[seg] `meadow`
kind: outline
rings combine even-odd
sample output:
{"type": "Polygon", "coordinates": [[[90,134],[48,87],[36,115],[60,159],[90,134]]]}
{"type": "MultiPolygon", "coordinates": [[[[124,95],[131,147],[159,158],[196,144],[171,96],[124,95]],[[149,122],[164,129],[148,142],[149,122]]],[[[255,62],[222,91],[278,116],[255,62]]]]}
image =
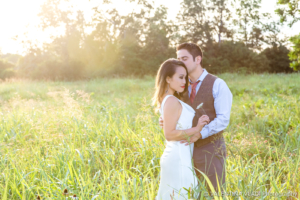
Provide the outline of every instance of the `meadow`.
{"type": "MultiPolygon", "coordinates": [[[[159,177],[159,160],[164,148],[164,134],[158,123],[159,114],[155,113],[151,101],[154,85],[154,77],[147,77],[143,79],[127,78],[97,79],[88,81],[64,82],[47,82],[13,79],[0,82],[0,200],[36,199],[38,195],[43,199],[68,199],[75,194],[80,199],[154,199],[158,189],[159,177]],[[64,189],[68,189],[68,195],[63,195],[64,189]]],[[[239,195],[229,195],[222,199],[287,199],[286,195],[290,190],[295,197],[300,193],[300,73],[292,74],[271,74],[251,75],[223,74],[219,75],[228,85],[234,97],[233,101],[230,124],[224,133],[227,151],[226,170],[227,193],[231,192],[239,195]],[[270,193],[257,195],[258,191],[270,193]]]]}

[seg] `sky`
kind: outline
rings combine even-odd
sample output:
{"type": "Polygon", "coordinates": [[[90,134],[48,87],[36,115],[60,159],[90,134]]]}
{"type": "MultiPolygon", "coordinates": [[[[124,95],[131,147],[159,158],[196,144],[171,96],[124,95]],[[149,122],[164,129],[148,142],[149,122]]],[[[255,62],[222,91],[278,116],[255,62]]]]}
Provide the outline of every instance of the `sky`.
{"type": "MultiPolygon", "coordinates": [[[[46,0],[0,0],[0,23],[1,27],[0,34],[0,53],[13,53],[24,54],[25,52],[24,44],[21,42],[24,40],[30,40],[40,46],[45,42],[51,42],[51,36],[56,35],[63,34],[63,30],[49,29],[43,32],[39,26],[39,17],[37,16],[40,11],[40,7],[46,0]]],[[[91,8],[99,5],[103,0],[72,0],[72,4],[75,9],[83,10],[86,20],[90,22],[92,15],[91,8]]],[[[175,19],[180,9],[180,4],[183,0],[154,0],[155,6],[164,5],[168,8],[168,19],[175,19]]],[[[116,7],[121,14],[126,14],[130,12],[132,8],[132,5],[124,0],[112,0],[113,4],[105,7],[101,6],[102,10],[111,7],[116,7]]],[[[276,0],[262,0],[261,12],[266,12],[273,13],[274,18],[279,19],[274,13],[276,5],[276,0]]],[[[291,28],[286,27],[281,31],[288,36],[295,35],[300,33],[300,23],[297,23],[291,28]]]]}

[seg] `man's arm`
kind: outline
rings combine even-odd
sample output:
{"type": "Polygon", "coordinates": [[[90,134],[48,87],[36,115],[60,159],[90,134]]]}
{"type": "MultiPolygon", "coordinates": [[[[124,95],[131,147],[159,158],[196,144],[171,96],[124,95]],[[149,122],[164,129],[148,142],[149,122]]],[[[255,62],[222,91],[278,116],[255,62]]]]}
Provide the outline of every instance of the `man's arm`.
{"type": "MultiPolygon", "coordinates": [[[[223,130],[228,126],[230,119],[230,114],[232,103],[232,94],[226,83],[221,79],[218,78],[214,83],[213,88],[214,106],[216,114],[216,118],[213,120],[207,125],[205,125],[199,134],[195,134],[194,136],[190,138],[190,143],[196,142],[199,139],[204,139],[223,130]]],[[[179,143],[184,143],[187,145],[189,144],[187,140],[183,140],[179,143]]]]}
{"type": "Polygon", "coordinates": [[[203,128],[200,132],[202,136],[202,139],[204,139],[223,130],[228,126],[230,119],[230,115],[232,104],[232,99],[233,97],[231,92],[224,80],[217,78],[213,86],[214,107],[215,109],[216,114],[216,118],[209,123],[209,124],[204,126],[203,128]]]}

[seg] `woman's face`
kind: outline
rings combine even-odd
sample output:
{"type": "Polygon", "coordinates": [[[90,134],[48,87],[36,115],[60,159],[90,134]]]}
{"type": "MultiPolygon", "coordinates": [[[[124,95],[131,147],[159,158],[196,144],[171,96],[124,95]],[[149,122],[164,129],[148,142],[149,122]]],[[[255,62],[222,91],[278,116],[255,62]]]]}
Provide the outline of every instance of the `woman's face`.
{"type": "Polygon", "coordinates": [[[183,92],[185,88],[186,80],[187,73],[184,67],[180,66],[177,66],[175,74],[171,77],[173,78],[168,77],[167,80],[167,81],[169,84],[171,89],[178,92],[183,92]]]}

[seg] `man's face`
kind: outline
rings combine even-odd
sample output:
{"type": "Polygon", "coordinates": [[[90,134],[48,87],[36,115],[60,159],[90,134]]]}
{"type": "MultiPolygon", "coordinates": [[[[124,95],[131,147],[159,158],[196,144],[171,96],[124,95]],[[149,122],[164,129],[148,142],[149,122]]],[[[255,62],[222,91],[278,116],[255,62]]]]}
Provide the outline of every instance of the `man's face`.
{"type": "Polygon", "coordinates": [[[188,72],[189,74],[193,72],[196,68],[197,67],[197,63],[200,63],[199,60],[201,61],[201,57],[199,56],[195,58],[195,62],[192,55],[185,49],[181,49],[177,51],[177,59],[183,62],[186,66],[188,70],[188,72]]]}

